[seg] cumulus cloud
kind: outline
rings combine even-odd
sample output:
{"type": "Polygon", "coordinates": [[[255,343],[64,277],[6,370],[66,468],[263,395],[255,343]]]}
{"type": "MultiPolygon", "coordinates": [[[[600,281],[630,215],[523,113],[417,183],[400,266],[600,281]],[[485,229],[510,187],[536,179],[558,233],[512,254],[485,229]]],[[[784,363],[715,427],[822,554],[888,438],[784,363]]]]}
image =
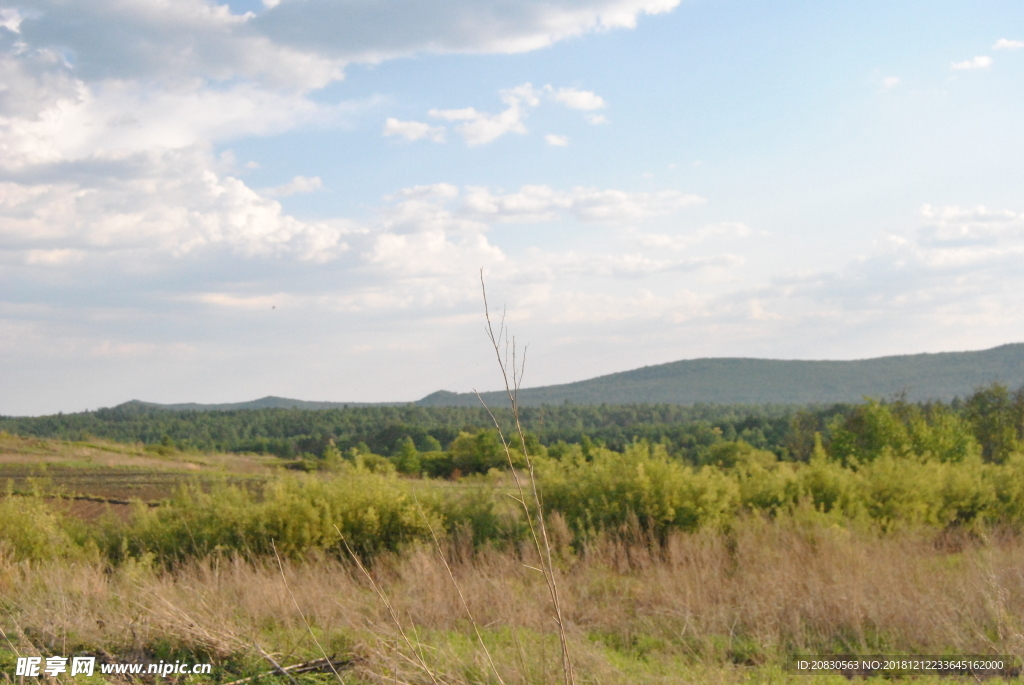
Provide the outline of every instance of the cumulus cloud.
{"type": "Polygon", "coordinates": [[[671,250],[675,251],[689,249],[698,244],[713,238],[733,238],[750,236],[753,232],[747,225],[737,222],[724,222],[704,226],[695,231],[675,234],[657,233],[634,230],[626,232],[637,244],[643,247],[661,250],[671,250]]]}
{"type": "Polygon", "coordinates": [[[285,197],[297,194],[315,192],[323,187],[322,180],[318,177],[305,177],[300,175],[295,177],[288,182],[280,186],[270,188],[263,190],[264,194],[275,197],[285,197]]]}
{"type": "Polygon", "coordinates": [[[425,123],[413,121],[403,121],[388,117],[383,130],[383,136],[399,136],[411,141],[426,139],[439,143],[445,142],[445,129],[441,127],[435,127],[425,123]]]}
{"type": "Polygon", "coordinates": [[[555,134],[549,134],[545,136],[545,141],[548,145],[558,147],[565,147],[569,145],[569,140],[567,136],[555,134]]]}
{"type": "Polygon", "coordinates": [[[899,85],[900,81],[900,78],[894,76],[890,76],[883,79],[883,87],[887,89],[892,89],[899,85]]]}
{"type": "Polygon", "coordinates": [[[1012,40],[1004,38],[1000,38],[992,47],[993,50],[1011,50],[1009,51],[1024,49],[1024,41],[1016,40],[1012,40]]]}
{"type": "Polygon", "coordinates": [[[0,8],[0,28],[4,28],[13,33],[20,33],[20,25],[23,18],[17,8],[0,8]]]}
{"type": "MultiPolygon", "coordinates": [[[[593,92],[569,88],[555,89],[549,84],[537,89],[529,82],[516,87],[499,91],[500,99],[506,105],[506,109],[494,114],[471,107],[456,109],[430,109],[429,116],[450,122],[458,122],[455,129],[471,147],[489,143],[508,133],[524,134],[528,132],[525,121],[530,110],[537,107],[546,99],[573,109],[589,111],[606,107],[606,102],[593,92]]],[[[549,145],[563,145],[568,142],[558,142],[563,136],[548,135],[545,139],[549,145]]],[[[586,115],[590,123],[606,123],[608,119],[591,113],[586,115]]],[[[389,135],[387,125],[384,134],[389,135]]]]}
{"type": "Polygon", "coordinates": [[[201,0],[181,0],[174,2],[160,2],[153,0],[96,0],[86,3],[65,3],[58,0],[34,1],[32,14],[21,21],[21,37],[30,46],[68,55],[78,76],[88,81],[113,80],[158,80],[171,83],[179,83],[198,78],[227,82],[233,79],[253,79],[274,87],[288,89],[319,88],[343,76],[344,59],[300,46],[282,44],[254,29],[251,14],[235,15],[228,7],[201,0]]]}
{"type": "MultiPolygon", "coordinates": [[[[215,249],[255,258],[287,256],[298,260],[329,261],[350,251],[349,238],[361,235],[350,220],[304,221],[288,215],[274,198],[321,188],[319,177],[299,176],[278,187],[255,191],[211,153],[216,144],[239,138],[277,134],[305,125],[332,126],[341,124],[376,101],[331,104],[309,93],[343,77],[346,64],[431,52],[517,52],[586,33],[634,26],[639,15],[670,11],[679,0],[551,0],[521,3],[511,12],[504,3],[451,3],[361,0],[341,4],[319,0],[267,2],[265,12],[240,14],[208,0],[104,0],[68,4],[60,0],[37,0],[29,10],[0,7],[0,33],[9,37],[0,47],[0,250],[17,253],[21,264],[58,267],[86,263],[100,255],[165,255],[175,258],[215,249]]],[[[506,110],[493,115],[474,109],[435,111],[470,144],[481,144],[511,132],[525,132],[526,113],[546,98],[589,112],[603,102],[596,94],[574,89],[535,88],[526,84],[499,93],[506,110]]],[[[442,142],[444,126],[388,118],[383,134],[442,142]]],[[[419,200],[411,196],[391,208],[383,229],[400,236],[410,223],[400,215],[419,200]]],[[[435,212],[436,221],[472,227],[476,221],[464,208],[441,208],[435,212]]]]}
{"type": "Polygon", "coordinates": [[[572,109],[585,110],[593,110],[605,108],[607,105],[603,98],[590,91],[585,91],[572,88],[560,88],[557,90],[549,90],[552,99],[572,109]]]}
{"type": "Polygon", "coordinates": [[[640,15],[665,13],[675,8],[680,0],[527,0],[511,4],[495,0],[466,3],[447,0],[356,0],[340,3],[329,0],[284,0],[250,21],[251,29],[281,44],[310,49],[345,60],[374,62],[393,57],[429,52],[440,53],[518,53],[546,47],[559,41],[593,32],[635,27],[640,15]]]}
{"type": "Polygon", "coordinates": [[[985,55],[981,55],[965,61],[957,62],[953,62],[950,67],[954,70],[976,70],[989,68],[993,64],[993,59],[989,56],[985,55]]]}
{"type": "Polygon", "coordinates": [[[545,185],[523,186],[518,192],[501,194],[482,187],[469,187],[463,199],[462,210],[472,216],[499,223],[552,221],[562,214],[566,214],[579,221],[587,223],[626,224],[658,216],[670,215],[687,207],[703,203],[705,198],[677,191],[637,192],[579,187],[566,191],[559,191],[545,185]]]}
{"type": "MultiPolygon", "coordinates": [[[[167,254],[178,258],[197,250],[225,248],[245,257],[291,255],[302,260],[325,261],[346,250],[342,229],[327,224],[303,222],[286,215],[278,202],[262,197],[238,179],[213,173],[210,156],[200,148],[139,155],[127,160],[128,174],[58,174],[59,180],[32,183],[0,182],[0,240],[7,249],[25,249],[31,255],[45,249],[56,255],[72,249],[86,249],[93,253],[122,253],[130,263],[143,255],[167,254]]],[[[312,179],[304,179],[294,185],[316,185],[312,179]]]]}
{"type": "Polygon", "coordinates": [[[201,303],[218,307],[233,309],[253,310],[262,309],[262,310],[275,308],[280,305],[293,302],[297,299],[288,293],[277,293],[270,295],[242,295],[220,292],[209,292],[200,294],[191,298],[201,303]]]}
{"type": "Polygon", "coordinates": [[[518,3],[513,11],[498,1],[470,3],[398,0],[336,3],[328,0],[287,1],[267,4],[266,12],[233,14],[228,6],[200,0],[181,0],[171,3],[154,0],[101,0],[69,4],[56,0],[36,0],[28,17],[11,8],[4,8],[0,20],[7,30],[20,33],[29,44],[73,55],[76,70],[86,79],[180,79],[195,76],[223,81],[246,77],[284,88],[318,88],[343,77],[344,65],[357,62],[369,63],[426,52],[512,53],[532,50],[587,33],[635,26],[639,15],[671,11],[679,0],[591,0],[587,2],[536,0],[518,3]]]}
{"type": "Polygon", "coordinates": [[[654,258],[641,253],[587,255],[570,252],[569,253],[548,255],[540,259],[540,265],[550,271],[551,279],[564,277],[568,275],[607,278],[630,278],[634,279],[672,272],[694,272],[711,268],[732,268],[742,266],[745,261],[741,256],[729,254],[672,259],[654,258]]]}
{"type": "Polygon", "coordinates": [[[502,90],[500,94],[501,101],[507,106],[505,110],[496,114],[478,111],[473,107],[445,110],[433,109],[428,112],[430,116],[452,122],[461,122],[454,128],[470,146],[488,143],[508,133],[526,134],[527,130],[523,121],[527,115],[527,110],[540,104],[539,94],[531,84],[527,83],[514,88],[502,90]]]}
{"type": "Polygon", "coordinates": [[[952,206],[934,207],[925,204],[920,213],[920,225],[913,230],[883,235],[870,254],[853,259],[840,270],[781,276],[746,296],[755,297],[766,307],[792,323],[811,316],[820,321],[833,321],[843,328],[854,326],[864,329],[887,322],[907,326],[914,322],[933,332],[998,327],[1019,319],[1023,309],[1018,294],[1024,285],[1019,265],[1024,255],[1024,213],[952,206]]]}
{"type": "Polygon", "coordinates": [[[55,70],[58,77],[55,85],[46,73],[33,77],[14,58],[0,59],[0,70],[14,73],[27,82],[18,101],[23,109],[0,121],[0,138],[7,152],[0,161],[0,167],[11,169],[99,156],[109,157],[159,149],[181,148],[253,135],[264,135],[284,131],[302,124],[338,123],[365,105],[351,104],[323,107],[299,96],[267,90],[244,84],[227,89],[211,89],[187,86],[177,90],[151,89],[128,82],[106,82],[90,85],[76,79],[67,79],[63,70],[55,70]]]}
{"type": "Polygon", "coordinates": [[[468,3],[433,0],[358,0],[342,3],[326,0],[265,2],[266,12],[234,14],[229,7],[204,0],[99,0],[70,4],[57,0],[36,0],[27,16],[12,8],[0,9],[0,26],[20,34],[28,45],[70,56],[78,73],[87,80],[120,79],[181,81],[196,77],[224,82],[242,77],[284,89],[314,89],[342,78],[345,65],[353,63],[376,63],[386,59],[425,53],[510,53],[528,51],[588,33],[635,26],[639,15],[671,12],[679,0],[527,0],[512,7],[496,0],[468,3]]]}

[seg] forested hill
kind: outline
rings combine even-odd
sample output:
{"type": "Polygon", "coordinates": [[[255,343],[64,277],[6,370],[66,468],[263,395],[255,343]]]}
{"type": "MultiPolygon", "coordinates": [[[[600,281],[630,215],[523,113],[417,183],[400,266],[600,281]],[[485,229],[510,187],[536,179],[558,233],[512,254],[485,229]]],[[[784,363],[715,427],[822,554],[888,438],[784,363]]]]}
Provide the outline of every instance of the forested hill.
{"type": "MultiPolygon", "coordinates": [[[[813,361],[740,358],[711,358],[681,361],[646,367],[567,384],[521,389],[519,398],[524,407],[548,404],[624,404],[645,403],[688,404],[701,403],[732,404],[793,404],[858,402],[865,397],[886,398],[903,392],[909,401],[946,400],[967,396],[980,386],[995,382],[1014,387],[1024,385],[1024,343],[1015,343],[981,351],[904,355],[852,361],[813,361]]],[[[417,402],[420,406],[472,406],[479,403],[473,394],[440,391],[417,402]]],[[[504,400],[504,393],[488,392],[482,398],[490,405],[501,405],[504,400]]]]}
{"type": "Polygon", "coordinates": [[[393,406],[407,403],[372,403],[313,401],[298,400],[273,396],[268,396],[256,400],[233,403],[209,404],[192,403],[162,404],[133,400],[121,406],[131,405],[146,408],[180,411],[225,411],[271,409],[296,409],[313,410],[336,409],[351,407],[378,406],[393,406]]]}
{"type": "MultiPolygon", "coordinates": [[[[861,402],[864,397],[891,398],[902,392],[909,401],[948,400],[967,397],[981,386],[996,382],[1015,388],[1024,385],[1024,343],[1014,343],[982,351],[905,355],[850,361],[816,361],[739,358],[710,358],[679,361],[611,374],[579,382],[521,389],[519,397],[523,406],[571,404],[580,405],[616,405],[647,404],[799,405],[861,402]]],[[[479,401],[474,394],[438,391],[416,402],[367,403],[306,401],[269,396],[253,401],[224,404],[162,404],[134,401],[127,405],[156,409],[187,411],[221,411],[271,409],[325,410],[352,407],[415,405],[423,407],[479,407],[479,401]]],[[[490,407],[508,405],[504,392],[486,392],[481,395],[490,407]]]]}

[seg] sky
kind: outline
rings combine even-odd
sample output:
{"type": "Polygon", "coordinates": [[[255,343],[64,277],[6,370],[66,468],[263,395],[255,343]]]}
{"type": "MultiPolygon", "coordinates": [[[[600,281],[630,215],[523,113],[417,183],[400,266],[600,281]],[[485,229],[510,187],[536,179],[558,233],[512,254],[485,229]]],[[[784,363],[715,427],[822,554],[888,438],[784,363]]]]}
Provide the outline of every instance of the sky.
{"type": "Polygon", "coordinates": [[[341,0],[0,0],[0,415],[33,415],[94,409],[136,399],[158,402],[234,402],[266,396],[353,402],[413,401],[437,390],[496,390],[502,379],[484,331],[481,268],[491,308],[526,350],[525,386],[547,385],[688,358],[858,359],[885,355],[979,349],[1024,340],[1024,5],[1019,0],[826,3],[805,0],[341,0]]]}

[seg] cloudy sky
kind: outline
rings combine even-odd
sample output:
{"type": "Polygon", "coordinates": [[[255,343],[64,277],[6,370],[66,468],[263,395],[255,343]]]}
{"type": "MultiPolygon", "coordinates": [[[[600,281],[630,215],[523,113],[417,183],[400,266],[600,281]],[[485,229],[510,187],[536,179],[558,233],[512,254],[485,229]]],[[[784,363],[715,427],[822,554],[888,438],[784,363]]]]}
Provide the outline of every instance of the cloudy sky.
{"type": "Polygon", "coordinates": [[[414,400],[436,390],[494,389],[499,381],[484,333],[478,269],[521,344],[529,343],[526,385],[560,383],[645,365],[704,356],[839,359],[991,347],[1024,339],[1024,8],[1020,0],[823,3],[810,0],[248,0],[0,0],[0,414],[25,415],[110,406],[134,398],[161,402],[246,400],[270,394],[313,400],[364,401],[414,400]]]}

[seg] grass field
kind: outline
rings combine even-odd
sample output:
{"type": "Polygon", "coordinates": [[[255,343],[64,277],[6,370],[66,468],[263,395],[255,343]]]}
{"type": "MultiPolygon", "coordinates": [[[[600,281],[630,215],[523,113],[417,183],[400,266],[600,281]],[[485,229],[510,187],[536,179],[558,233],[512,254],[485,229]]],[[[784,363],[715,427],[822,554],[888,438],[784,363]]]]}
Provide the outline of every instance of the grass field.
{"type": "MultiPolygon", "coordinates": [[[[224,682],[327,656],[337,658],[339,674],[264,675],[261,682],[424,683],[524,683],[562,683],[559,641],[533,551],[521,542],[473,544],[472,536],[458,528],[438,528],[439,544],[422,535],[395,549],[375,552],[368,570],[395,614],[350,559],[313,546],[308,553],[246,554],[192,545],[209,552],[166,563],[151,553],[113,555],[88,543],[94,530],[125,531],[132,525],[164,526],[159,512],[185,506],[206,507],[214,518],[226,516],[231,484],[261,491],[265,506],[307,506],[282,496],[356,479],[339,497],[404,497],[413,518],[421,501],[432,512],[486,495],[506,500],[508,477],[498,473],[458,482],[413,480],[373,475],[307,474],[283,491],[261,490],[294,477],[276,457],[148,451],[140,446],[27,439],[3,435],[0,439],[0,481],[11,482],[1,506],[35,525],[50,522],[51,546],[65,545],[72,551],[28,558],[0,545],[0,678],[13,682],[16,656],[89,654],[112,660],[210,661],[215,667],[209,682],[224,682]],[[155,507],[102,503],[102,498],[162,503],[155,507]],[[199,493],[183,499],[182,485],[199,493]]],[[[870,526],[841,526],[799,509],[786,517],[741,516],[727,526],[654,535],[637,521],[576,544],[569,526],[556,513],[550,517],[556,577],[561,591],[576,679],[579,683],[841,683],[842,676],[798,676],[787,669],[794,656],[816,654],[1023,654],[1024,646],[1024,539],[1012,529],[908,526],[886,532],[870,526]]],[[[201,536],[209,520],[199,515],[184,519],[189,536],[201,536]]],[[[381,507],[380,500],[367,500],[358,513],[381,507]]],[[[285,533],[266,529],[263,535],[281,541],[285,533]]],[[[494,520],[511,514],[499,508],[494,520]]]]}

